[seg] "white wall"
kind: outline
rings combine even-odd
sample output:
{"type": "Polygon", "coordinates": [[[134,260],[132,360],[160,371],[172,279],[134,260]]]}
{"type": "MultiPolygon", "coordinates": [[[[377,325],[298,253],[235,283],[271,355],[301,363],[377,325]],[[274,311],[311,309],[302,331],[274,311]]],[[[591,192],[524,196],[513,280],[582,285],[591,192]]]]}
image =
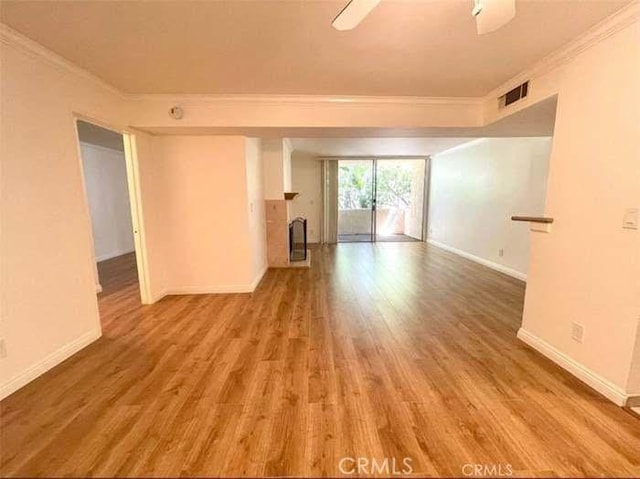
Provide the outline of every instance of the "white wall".
{"type": "Polygon", "coordinates": [[[291,166],[292,190],[299,193],[291,203],[291,214],[293,218],[299,216],[307,218],[307,228],[308,242],[313,243],[320,243],[320,238],[322,211],[322,193],[321,176],[322,166],[321,161],[312,156],[299,152],[293,152],[292,157],[291,166]]]}
{"type": "Polygon", "coordinates": [[[292,146],[290,140],[286,137],[283,141],[283,172],[284,192],[292,192],[292,146]]]}
{"type": "Polygon", "coordinates": [[[551,138],[493,138],[476,140],[432,157],[429,204],[428,237],[430,241],[455,249],[501,266],[518,277],[523,277],[528,273],[530,235],[527,223],[517,223],[510,220],[511,215],[543,216],[551,142],[551,138]],[[498,251],[503,250],[503,257],[498,251]]]}
{"type": "Polygon", "coordinates": [[[0,333],[5,340],[7,355],[0,368],[0,397],[5,396],[99,337],[101,333],[95,290],[93,250],[91,240],[91,224],[85,200],[74,112],[79,112],[115,127],[126,122],[126,107],[121,96],[103,84],[66,66],[62,61],[29,42],[17,40],[2,30],[0,45],[1,158],[1,239],[0,333]]]}
{"type": "Polygon", "coordinates": [[[261,140],[257,138],[248,138],[245,140],[246,154],[246,174],[248,202],[249,209],[248,216],[251,247],[251,252],[253,259],[252,265],[253,283],[255,286],[260,281],[267,267],[266,219],[265,214],[263,167],[261,144],[261,140]]]}
{"type": "Polygon", "coordinates": [[[162,155],[158,152],[155,144],[156,136],[137,131],[134,138],[138,162],[142,214],[144,219],[145,239],[147,261],[148,285],[149,293],[153,301],[160,299],[168,289],[169,275],[169,264],[171,249],[166,231],[169,226],[166,220],[166,211],[167,165],[162,160],[162,155]]]}
{"type": "MultiPolygon", "coordinates": [[[[246,145],[244,136],[157,136],[152,139],[155,166],[164,172],[157,180],[162,183],[163,195],[153,203],[145,205],[145,214],[162,214],[164,243],[163,247],[166,270],[165,294],[233,292],[251,291],[255,277],[252,242],[249,232],[249,200],[246,145]]],[[[256,176],[259,166],[256,155],[251,155],[252,198],[259,194],[259,187],[255,186],[256,176]]],[[[259,209],[254,212],[254,220],[264,223],[259,209]]]]}
{"type": "Polygon", "coordinates": [[[411,162],[412,168],[411,191],[411,202],[405,216],[405,221],[404,234],[423,241],[424,208],[425,206],[424,200],[425,190],[425,172],[426,162],[422,160],[411,162]]]}
{"type": "Polygon", "coordinates": [[[96,261],[101,261],[134,251],[134,240],[133,236],[126,167],[124,152],[87,143],[81,143],[81,151],[85,184],[91,217],[93,242],[96,261]]]}
{"type": "Polygon", "coordinates": [[[557,362],[564,357],[580,367],[573,370],[588,371],[591,378],[598,378],[600,390],[617,402],[626,393],[640,393],[640,380],[630,376],[640,374],[640,368],[632,367],[633,361],[640,361],[640,354],[633,355],[634,346],[640,337],[637,333],[640,314],[640,231],[621,228],[625,208],[640,208],[640,90],[640,22],[635,21],[580,54],[562,68],[548,74],[532,92],[553,84],[558,90],[558,105],[549,175],[546,215],[555,218],[550,234],[532,234],[531,265],[525,300],[523,331],[543,342],[557,362]],[[571,339],[572,321],[585,327],[582,344],[571,339]]]}
{"type": "Polygon", "coordinates": [[[135,135],[140,174],[142,205],[146,234],[146,249],[151,296],[155,301],[168,294],[186,294],[253,291],[266,269],[266,251],[263,173],[260,139],[237,136],[194,136],[180,135],[154,136],[137,131],[135,135]]]}
{"type": "Polygon", "coordinates": [[[284,192],[290,192],[292,187],[291,178],[291,156],[292,152],[290,140],[286,138],[270,138],[261,140],[264,176],[264,191],[266,200],[284,200],[284,192]]]}
{"type": "Polygon", "coordinates": [[[265,200],[284,200],[283,195],[285,191],[284,184],[283,139],[263,139],[261,143],[263,163],[264,189],[265,200]]]}

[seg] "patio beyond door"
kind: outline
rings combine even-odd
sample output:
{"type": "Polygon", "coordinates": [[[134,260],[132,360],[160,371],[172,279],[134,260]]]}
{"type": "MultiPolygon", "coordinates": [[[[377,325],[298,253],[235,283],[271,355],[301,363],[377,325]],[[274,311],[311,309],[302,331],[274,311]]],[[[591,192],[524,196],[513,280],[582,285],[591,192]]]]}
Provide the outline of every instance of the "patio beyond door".
{"type": "Polygon", "coordinates": [[[374,240],[374,222],[375,200],[374,190],[375,184],[375,169],[373,160],[338,160],[338,242],[369,242],[374,240]]]}
{"type": "Polygon", "coordinates": [[[423,235],[425,192],[425,159],[394,159],[348,160],[338,160],[338,242],[405,241],[422,241],[423,235]]]}

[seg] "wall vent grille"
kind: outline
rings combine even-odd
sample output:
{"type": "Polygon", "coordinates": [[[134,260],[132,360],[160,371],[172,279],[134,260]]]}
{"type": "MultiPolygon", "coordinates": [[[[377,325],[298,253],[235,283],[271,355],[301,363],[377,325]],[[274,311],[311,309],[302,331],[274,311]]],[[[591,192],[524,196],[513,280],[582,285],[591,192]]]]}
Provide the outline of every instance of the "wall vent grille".
{"type": "Polygon", "coordinates": [[[526,97],[527,97],[529,88],[529,81],[526,82],[516,87],[500,97],[498,98],[499,104],[499,108],[504,108],[526,97]]]}

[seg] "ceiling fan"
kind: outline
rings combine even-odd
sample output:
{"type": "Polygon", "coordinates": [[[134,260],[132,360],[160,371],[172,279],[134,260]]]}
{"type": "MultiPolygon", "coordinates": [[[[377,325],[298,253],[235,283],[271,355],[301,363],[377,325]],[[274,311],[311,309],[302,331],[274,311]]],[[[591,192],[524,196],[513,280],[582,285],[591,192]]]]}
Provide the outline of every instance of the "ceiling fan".
{"type": "MultiPolygon", "coordinates": [[[[498,29],[507,23],[515,17],[515,0],[473,0],[473,5],[472,14],[476,19],[477,32],[480,35],[492,32],[498,29]]],[[[378,5],[381,0],[350,0],[335,18],[332,23],[334,28],[341,31],[350,30],[354,28],[378,5]]]]}

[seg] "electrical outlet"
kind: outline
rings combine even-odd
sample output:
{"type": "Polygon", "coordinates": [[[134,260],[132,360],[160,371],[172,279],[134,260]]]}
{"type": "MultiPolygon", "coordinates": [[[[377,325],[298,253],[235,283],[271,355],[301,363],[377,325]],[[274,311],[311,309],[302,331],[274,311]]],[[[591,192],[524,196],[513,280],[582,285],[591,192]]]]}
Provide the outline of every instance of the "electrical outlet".
{"type": "Polygon", "coordinates": [[[571,336],[573,340],[579,343],[582,343],[583,341],[584,327],[578,323],[572,322],[571,329],[571,336]]]}
{"type": "Polygon", "coordinates": [[[5,341],[4,339],[0,339],[0,358],[6,358],[7,354],[5,341]]]}
{"type": "Polygon", "coordinates": [[[499,257],[503,257],[504,255],[504,249],[499,249],[498,253],[499,257]]]}

